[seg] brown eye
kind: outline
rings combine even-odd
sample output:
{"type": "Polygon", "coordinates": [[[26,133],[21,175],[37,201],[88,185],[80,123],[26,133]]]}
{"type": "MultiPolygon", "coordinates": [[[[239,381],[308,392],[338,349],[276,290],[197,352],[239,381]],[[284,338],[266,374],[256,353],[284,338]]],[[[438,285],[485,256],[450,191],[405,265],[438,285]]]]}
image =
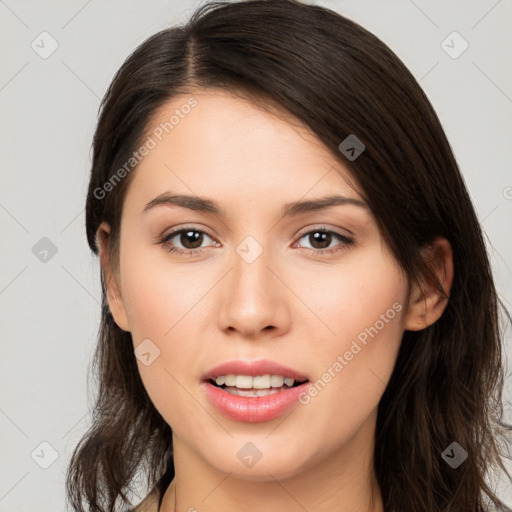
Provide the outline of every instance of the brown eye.
{"type": "Polygon", "coordinates": [[[316,253],[331,253],[346,248],[354,243],[353,239],[334,231],[323,229],[315,229],[305,233],[300,237],[301,241],[303,239],[307,240],[311,247],[299,246],[311,249],[316,253]],[[333,242],[338,242],[338,244],[333,244],[333,242]]]}
{"type": "Polygon", "coordinates": [[[317,249],[321,249],[329,247],[333,237],[331,233],[325,232],[317,231],[309,234],[308,239],[312,246],[317,249]]]}
{"type": "Polygon", "coordinates": [[[193,249],[200,247],[202,243],[203,237],[203,233],[199,231],[195,230],[187,230],[185,231],[181,231],[179,241],[183,244],[184,248],[193,249]]]}
{"type": "Polygon", "coordinates": [[[175,252],[181,254],[187,254],[191,255],[203,250],[202,246],[205,241],[205,237],[213,240],[207,233],[202,230],[194,228],[182,228],[182,229],[174,231],[163,237],[160,241],[160,243],[168,248],[169,252],[175,252]]]}

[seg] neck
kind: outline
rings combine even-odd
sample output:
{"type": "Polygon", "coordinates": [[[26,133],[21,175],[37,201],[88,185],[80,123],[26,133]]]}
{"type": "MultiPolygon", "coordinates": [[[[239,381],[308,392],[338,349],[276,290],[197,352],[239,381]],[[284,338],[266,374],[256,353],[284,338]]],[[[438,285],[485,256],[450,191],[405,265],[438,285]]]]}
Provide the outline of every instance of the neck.
{"type": "Polygon", "coordinates": [[[318,454],[315,462],[310,462],[308,466],[285,478],[275,478],[270,471],[266,471],[260,467],[260,475],[251,480],[237,476],[234,472],[222,472],[208,464],[194,452],[178,437],[173,434],[175,477],[165,493],[160,512],[192,512],[200,510],[211,512],[233,512],[241,510],[252,512],[264,510],[268,512],[280,512],[284,510],[291,512],[303,512],[308,509],[317,512],[329,512],[336,509],[348,512],[383,512],[382,499],[373,468],[373,453],[374,443],[368,441],[370,431],[374,433],[376,417],[372,416],[366,424],[343,446],[328,454],[318,454]]]}

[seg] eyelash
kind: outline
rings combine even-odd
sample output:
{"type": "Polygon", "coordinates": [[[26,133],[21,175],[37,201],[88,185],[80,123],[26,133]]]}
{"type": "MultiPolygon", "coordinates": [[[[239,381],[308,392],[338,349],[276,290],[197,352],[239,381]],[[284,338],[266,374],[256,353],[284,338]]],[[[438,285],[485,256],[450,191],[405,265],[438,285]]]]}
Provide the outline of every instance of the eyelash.
{"type": "MultiPolygon", "coordinates": [[[[319,232],[331,234],[340,242],[344,242],[333,249],[312,249],[306,248],[316,254],[334,253],[346,249],[354,244],[354,239],[332,230],[328,230],[324,227],[320,227],[303,233],[299,236],[299,240],[310,234],[319,232]]],[[[188,231],[192,231],[206,235],[213,239],[208,233],[203,230],[192,227],[184,227],[170,233],[161,238],[159,242],[157,242],[163,246],[167,246],[168,253],[174,253],[178,255],[187,254],[191,256],[199,253],[203,251],[203,248],[186,250],[177,248],[173,246],[169,246],[168,242],[177,235],[188,231]]]]}

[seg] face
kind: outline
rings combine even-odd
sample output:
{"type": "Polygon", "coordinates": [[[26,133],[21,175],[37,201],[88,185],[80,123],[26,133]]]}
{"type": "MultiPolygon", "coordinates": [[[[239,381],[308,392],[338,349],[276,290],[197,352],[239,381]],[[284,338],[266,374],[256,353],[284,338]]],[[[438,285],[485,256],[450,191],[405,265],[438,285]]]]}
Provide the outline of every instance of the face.
{"type": "MultiPolygon", "coordinates": [[[[378,403],[392,372],[406,321],[407,280],[382,239],[371,211],[348,183],[354,177],[305,127],[275,116],[228,92],[204,91],[193,95],[198,103],[159,141],[139,164],[125,198],[121,223],[118,284],[108,292],[110,307],[118,325],[132,334],[140,375],[154,405],[173,430],[175,443],[194,454],[208,466],[249,479],[286,478],[314,466],[334,453],[347,453],[358,434],[364,443],[369,443],[378,403]],[[217,375],[293,375],[307,383],[261,397],[240,397],[203,380],[219,364],[241,362],[263,362],[261,366],[220,369],[217,375]],[[185,195],[210,201],[203,210],[154,199],[163,195],[185,195]],[[347,198],[326,208],[289,207],[292,203],[313,201],[332,196],[347,198]],[[260,452],[262,461],[249,468],[242,458],[260,452]],[[266,401],[268,408],[253,405],[259,400],[266,401]]],[[[157,112],[150,135],[190,98],[179,95],[157,112]]],[[[234,379],[238,386],[268,386],[266,379],[234,379]]],[[[274,390],[284,383],[274,379],[274,390]]]]}

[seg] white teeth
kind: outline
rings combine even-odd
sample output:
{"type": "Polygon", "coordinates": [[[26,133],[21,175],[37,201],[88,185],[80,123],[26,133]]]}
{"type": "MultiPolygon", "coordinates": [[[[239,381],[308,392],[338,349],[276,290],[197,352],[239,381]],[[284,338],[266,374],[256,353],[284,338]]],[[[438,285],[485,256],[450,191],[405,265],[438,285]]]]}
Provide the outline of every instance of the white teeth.
{"type": "Polygon", "coordinates": [[[256,376],[252,378],[252,387],[255,389],[267,389],[271,387],[271,376],[269,375],[264,375],[262,376],[256,376]]]}
{"type": "Polygon", "coordinates": [[[235,395],[247,397],[260,397],[269,395],[279,393],[280,391],[276,389],[239,389],[235,387],[229,388],[224,388],[224,390],[230,393],[235,395]]]}
{"type": "Polygon", "coordinates": [[[228,375],[224,377],[225,379],[225,385],[228,386],[235,386],[236,382],[236,376],[234,375],[228,375]]]}
{"type": "Polygon", "coordinates": [[[237,375],[236,378],[235,387],[242,389],[251,389],[252,387],[252,383],[253,379],[251,376],[237,375]]]}
{"type": "MultiPolygon", "coordinates": [[[[265,375],[257,376],[237,375],[232,374],[228,375],[219,376],[214,380],[218,386],[222,386],[224,384],[229,387],[235,387],[239,389],[252,389],[263,390],[273,388],[279,388],[285,385],[288,387],[292,387],[296,381],[292,378],[286,378],[282,376],[269,374],[265,375]]],[[[259,397],[263,395],[255,395],[259,397]]]]}
{"type": "Polygon", "coordinates": [[[270,383],[272,387],[279,387],[283,386],[284,382],[284,377],[276,375],[272,375],[270,378],[270,383]]]}

